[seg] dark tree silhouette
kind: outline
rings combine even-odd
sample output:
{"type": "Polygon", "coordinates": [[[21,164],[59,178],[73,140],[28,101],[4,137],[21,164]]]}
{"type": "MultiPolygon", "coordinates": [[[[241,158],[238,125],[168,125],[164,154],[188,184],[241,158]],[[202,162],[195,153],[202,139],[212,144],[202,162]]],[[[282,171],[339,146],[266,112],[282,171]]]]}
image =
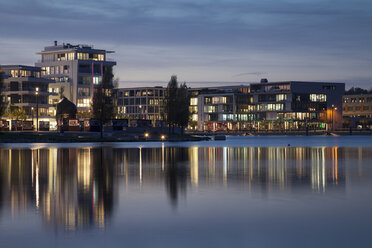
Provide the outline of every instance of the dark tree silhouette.
{"type": "Polygon", "coordinates": [[[166,118],[169,129],[176,127],[186,127],[188,123],[189,117],[189,99],[190,99],[186,83],[184,83],[179,86],[177,80],[177,76],[173,75],[170,80],[167,87],[165,102],[166,100],[165,109],[166,118]]]}
{"type": "Polygon", "coordinates": [[[104,67],[103,79],[101,85],[95,89],[93,101],[93,114],[94,118],[100,121],[101,139],[103,136],[103,125],[105,124],[114,117],[114,107],[112,94],[114,86],[113,81],[114,76],[112,71],[112,67],[104,67]]]}
{"type": "Polygon", "coordinates": [[[372,93],[372,88],[369,90],[364,89],[357,87],[354,88],[355,87],[350,88],[349,90],[345,91],[345,95],[361,94],[365,94],[372,93]]]}
{"type": "Polygon", "coordinates": [[[3,72],[0,71],[0,117],[4,114],[6,106],[5,106],[3,98],[3,72]]]}

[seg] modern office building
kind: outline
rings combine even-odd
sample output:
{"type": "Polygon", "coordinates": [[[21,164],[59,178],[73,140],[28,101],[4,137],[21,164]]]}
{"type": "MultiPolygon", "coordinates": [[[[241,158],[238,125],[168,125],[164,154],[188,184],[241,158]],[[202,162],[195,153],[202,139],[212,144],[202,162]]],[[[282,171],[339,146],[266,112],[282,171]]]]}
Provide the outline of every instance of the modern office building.
{"type": "Polygon", "coordinates": [[[372,94],[360,94],[356,95],[343,95],[343,101],[342,114],[344,121],[344,127],[350,127],[354,128],[356,127],[360,127],[372,126],[372,94]]]}
{"type": "Polygon", "coordinates": [[[250,103],[251,99],[249,93],[249,86],[240,85],[238,86],[225,86],[221,87],[195,88],[190,90],[191,97],[190,100],[190,113],[191,115],[189,125],[189,130],[206,131],[220,131],[237,130],[244,127],[249,122],[249,118],[253,118],[248,113],[244,111],[246,106],[250,103]]]}
{"type": "MultiPolygon", "coordinates": [[[[262,79],[262,82],[249,85],[197,88],[189,89],[190,95],[190,119],[188,129],[196,131],[239,131],[262,130],[303,130],[307,128],[311,130],[332,130],[342,127],[342,97],[345,87],[344,83],[326,83],[289,81],[285,82],[268,82],[262,79]]],[[[141,118],[155,120],[162,120],[163,101],[165,88],[137,88],[118,89],[117,102],[118,114],[125,118],[141,118]]]]}
{"type": "Polygon", "coordinates": [[[36,126],[37,115],[40,123],[40,121],[56,122],[53,113],[49,112],[49,108],[53,106],[48,101],[49,97],[54,95],[48,91],[48,85],[52,84],[55,81],[41,77],[42,71],[40,67],[27,66],[23,65],[1,65],[0,69],[3,73],[4,84],[3,87],[4,92],[3,93],[4,101],[7,106],[7,110],[3,118],[10,120],[12,119],[9,113],[13,110],[17,108],[24,110],[26,120],[32,120],[35,128],[36,126]]]}
{"type": "Polygon", "coordinates": [[[149,87],[127,88],[120,88],[116,89],[114,94],[116,99],[117,114],[119,118],[136,119],[144,119],[152,121],[153,126],[156,126],[158,122],[164,119],[164,106],[165,88],[159,86],[157,87],[149,87]]]}
{"type": "Polygon", "coordinates": [[[253,101],[249,112],[254,113],[256,118],[253,124],[255,129],[274,130],[291,130],[304,129],[307,127],[311,129],[318,129],[331,130],[342,127],[342,97],[345,91],[345,83],[311,82],[300,82],[296,81],[276,82],[269,82],[266,80],[261,80],[261,83],[251,84],[250,91],[253,101]]]}
{"type": "Polygon", "coordinates": [[[43,51],[39,52],[41,56],[41,60],[34,65],[42,68],[42,72],[41,77],[54,80],[55,84],[50,84],[49,91],[57,94],[49,99],[49,103],[54,105],[60,100],[63,95],[76,105],[80,114],[87,113],[91,110],[94,88],[98,87],[101,85],[103,74],[108,67],[112,67],[116,65],[116,62],[110,60],[106,55],[114,52],[100,49],[95,49],[91,46],[85,45],[59,44],[55,41],[53,46],[46,46],[43,51]]]}

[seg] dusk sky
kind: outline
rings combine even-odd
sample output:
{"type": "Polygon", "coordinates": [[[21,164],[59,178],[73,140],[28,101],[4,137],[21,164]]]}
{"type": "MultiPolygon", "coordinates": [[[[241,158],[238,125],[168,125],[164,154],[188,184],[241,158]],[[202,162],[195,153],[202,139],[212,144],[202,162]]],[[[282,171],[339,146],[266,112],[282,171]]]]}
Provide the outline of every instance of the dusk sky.
{"type": "Polygon", "coordinates": [[[83,44],[92,44],[96,48],[116,51],[110,57],[118,62],[114,72],[124,86],[134,86],[124,81],[140,81],[144,85],[161,84],[168,81],[172,74],[178,75],[179,81],[186,81],[192,86],[198,84],[193,82],[225,82],[229,84],[256,82],[264,77],[271,81],[302,80],[347,82],[347,87],[356,86],[372,88],[372,0],[314,0],[310,1],[298,0],[182,0],[123,0],[0,0],[0,64],[23,64],[32,65],[40,58],[36,53],[56,40],[60,43],[83,44]]]}

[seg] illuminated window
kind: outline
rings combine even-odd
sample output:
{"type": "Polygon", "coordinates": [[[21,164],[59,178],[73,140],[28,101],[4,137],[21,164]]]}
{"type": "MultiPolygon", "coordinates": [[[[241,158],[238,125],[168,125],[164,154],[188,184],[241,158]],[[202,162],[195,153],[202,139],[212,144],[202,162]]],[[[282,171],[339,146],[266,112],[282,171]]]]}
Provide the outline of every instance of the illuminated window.
{"type": "Polygon", "coordinates": [[[197,113],[198,111],[198,107],[196,106],[190,106],[189,109],[190,113],[197,113]]]}
{"type": "Polygon", "coordinates": [[[310,94],[310,101],[315,102],[326,102],[326,95],[324,94],[310,94]]]}
{"type": "Polygon", "coordinates": [[[193,114],[192,117],[192,121],[198,121],[198,115],[197,114],[193,114]]]}
{"type": "Polygon", "coordinates": [[[285,94],[277,94],[276,97],[276,101],[278,101],[276,102],[283,101],[287,100],[287,95],[285,94]]]}
{"type": "Polygon", "coordinates": [[[93,84],[96,85],[100,85],[102,81],[102,77],[100,76],[96,77],[93,77],[93,84]]]}
{"type": "Polygon", "coordinates": [[[218,104],[219,102],[219,97],[212,97],[212,104],[218,104]]]}
{"type": "Polygon", "coordinates": [[[232,121],[235,119],[233,117],[235,116],[232,114],[223,114],[222,116],[222,120],[225,121],[232,121]]]}
{"type": "Polygon", "coordinates": [[[89,107],[90,105],[90,100],[87,98],[83,98],[85,99],[78,99],[78,102],[77,107],[89,107]]]}
{"type": "Polygon", "coordinates": [[[89,53],[77,53],[77,59],[80,60],[89,60],[89,53]]]}
{"type": "Polygon", "coordinates": [[[73,51],[72,53],[68,53],[67,56],[67,60],[74,60],[75,58],[75,54],[73,51]]]}
{"type": "Polygon", "coordinates": [[[197,105],[198,103],[198,99],[196,98],[190,98],[190,105],[197,105]]]}
{"type": "Polygon", "coordinates": [[[11,70],[11,77],[14,78],[18,78],[18,70],[11,70]]]}
{"type": "Polygon", "coordinates": [[[217,107],[215,106],[204,106],[204,112],[208,113],[212,113],[217,112],[217,107]]]}

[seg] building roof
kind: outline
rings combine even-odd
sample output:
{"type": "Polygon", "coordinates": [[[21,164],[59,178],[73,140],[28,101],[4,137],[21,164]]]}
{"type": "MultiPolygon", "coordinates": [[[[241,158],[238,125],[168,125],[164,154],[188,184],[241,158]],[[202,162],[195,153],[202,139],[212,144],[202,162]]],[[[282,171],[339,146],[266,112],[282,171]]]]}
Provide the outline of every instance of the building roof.
{"type": "Polygon", "coordinates": [[[32,71],[40,71],[42,70],[41,67],[30,66],[26,65],[0,65],[0,69],[5,70],[3,69],[8,70],[16,70],[18,69],[32,71]]]}
{"type": "Polygon", "coordinates": [[[58,119],[61,116],[69,118],[74,118],[76,117],[77,109],[76,105],[70,101],[65,97],[57,104],[56,111],[56,115],[58,119]]]}
{"type": "Polygon", "coordinates": [[[114,51],[109,51],[101,49],[94,49],[92,45],[87,45],[81,44],[73,45],[69,43],[65,44],[64,42],[62,45],[58,45],[56,41],[54,46],[46,46],[43,51],[36,53],[39,54],[50,53],[59,52],[74,51],[85,52],[104,53],[114,53],[114,51]]]}

